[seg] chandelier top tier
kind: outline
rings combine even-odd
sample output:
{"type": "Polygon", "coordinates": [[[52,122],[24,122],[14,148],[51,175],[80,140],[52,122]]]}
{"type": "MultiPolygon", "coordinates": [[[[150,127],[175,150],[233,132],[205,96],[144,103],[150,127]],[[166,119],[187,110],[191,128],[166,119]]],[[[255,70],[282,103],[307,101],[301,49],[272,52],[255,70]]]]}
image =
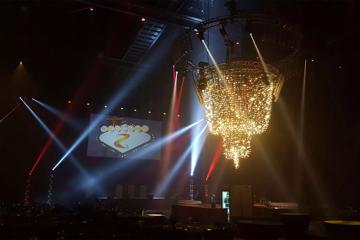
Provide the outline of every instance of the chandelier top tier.
{"type": "Polygon", "coordinates": [[[205,38],[209,34],[217,32],[224,25],[231,39],[233,34],[236,31],[240,37],[237,39],[233,39],[236,43],[240,43],[243,49],[250,49],[248,52],[255,54],[251,56],[250,54],[246,56],[245,52],[242,53],[241,59],[256,60],[256,55],[252,43],[244,41],[244,35],[248,36],[250,32],[257,38],[261,49],[267,49],[263,53],[267,63],[269,63],[279,69],[286,79],[294,77],[297,72],[293,70],[293,65],[297,66],[302,46],[302,35],[299,27],[293,24],[276,17],[262,14],[254,14],[239,12],[230,16],[223,16],[206,20],[190,28],[181,35],[175,43],[175,47],[173,50],[173,58],[179,70],[187,70],[198,63],[194,58],[197,54],[198,46],[194,43],[198,41],[198,35],[199,31],[204,32],[205,38]]]}

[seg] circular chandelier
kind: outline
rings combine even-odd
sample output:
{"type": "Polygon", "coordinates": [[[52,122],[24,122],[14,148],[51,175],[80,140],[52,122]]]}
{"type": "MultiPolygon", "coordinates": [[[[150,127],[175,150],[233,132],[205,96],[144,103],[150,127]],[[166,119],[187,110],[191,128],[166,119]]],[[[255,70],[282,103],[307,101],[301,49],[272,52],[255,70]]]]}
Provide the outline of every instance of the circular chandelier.
{"type": "Polygon", "coordinates": [[[221,136],[223,141],[224,157],[233,160],[235,168],[239,167],[240,159],[248,157],[251,151],[251,140],[253,136],[265,132],[269,125],[273,103],[278,98],[284,79],[297,78],[298,59],[300,53],[302,37],[297,27],[274,17],[256,14],[238,13],[227,16],[223,16],[207,20],[189,29],[177,41],[173,56],[178,68],[193,75],[195,89],[201,104],[203,105],[210,133],[221,136]],[[260,54],[255,42],[252,34],[258,38],[260,49],[264,49],[264,58],[260,54]],[[211,53],[212,49],[217,54],[223,63],[217,64],[211,53]],[[226,59],[219,53],[222,46],[226,53],[226,59]],[[251,35],[253,42],[243,37],[246,33],[251,35]],[[208,53],[207,57],[201,57],[205,47],[208,53]],[[223,43],[216,41],[220,38],[215,34],[220,34],[223,38],[223,43]],[[212,65],[207,64],[211,58],[212,65]],[[210,42],[211,46],[205,42],[210,42]]]}
{"type": "Polygon", "coordinates": [[[195,84],[200,103],[204,106],[209,130],[212,134],[221,136],[223,140],[224,154],[226,158],[232,159],[236,168],[239,168],[239,159],[249,157],[251,147],[251,136],[263,133],[268,127],[271,114],[272,104],[277,98],[283,81],[283,77],[275,67],[268,65],[268,72],[266,75],[261,62],[251,61],[239,60],[212,66],[205,66],[199,67],[198,78],[195,84]]]}

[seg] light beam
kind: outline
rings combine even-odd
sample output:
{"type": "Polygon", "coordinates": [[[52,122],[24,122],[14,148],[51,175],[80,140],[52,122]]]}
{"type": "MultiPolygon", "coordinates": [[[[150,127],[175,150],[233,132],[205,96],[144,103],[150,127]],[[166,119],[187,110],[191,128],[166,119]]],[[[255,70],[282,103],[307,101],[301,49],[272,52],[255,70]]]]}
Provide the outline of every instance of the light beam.
{"type": "MultiPolygon", "coordinates": [[[[119,162],[103,169],[100,172],[96,177],[92,178],[91,183],[98,182],[99,182],[108,177],[114,173],[119,171],[119,170],[128,166],[133,165],[141,160],[141,156],[147,155],[153,153],[153,152],[158,150],[163,146],[174,140],[182,135],[188,131],[192,128],[197,125],[203,121],[203,119],[200,120],[189,125],[173,133],[162,138],[160,138],[156,140],[141,151],[135,152],[132,156],[125,159],[123,159],[119,162]]],[[[80,187],[83,188],[87,188],[88,186],[88,182],[86,182],[80,187]]]]}
{"type": "Polygon", "coordinates": [[[59,110],[47,104],[36,99],[32,98],[33,101],[37,103],[48,111],[55,115],[55,116],[68,123],[73,127],[77,129],[82,129],[81,124],[80,122],[70,118],[69,114],[62,112],[59,110]]]}
{"type": "MultiPolygon", "coordinates": [[[[32,115],[37,121],[40,125],[45,131],[47,133],[50,135],[51,139],[53,139],[57,145],[61,150],[61,151],[66,152],[66,148],[65,146],[58,138],[47,126],[40,118],[31,108],[20,96],[19,98],[32,115]]],[[[41,152],[35,163],[31,169],[29,173],[30,177],[34,171],[42,158],[46,150],[47,149],[44,147],[41,152]]],[[[79,163],[75,157],[71,155],[71,162],[81,171],[84,176],[88,176],[88,175],[79,163]]]]}
{"type": "Polygon", "coordinates": [[[212,160],[206,177],[206,183],[213,172],[215,168],[215,166],[222,152],[222,143],[221,140],[218,144],[218,145],[214,154],[214,156],[212,160]]]}
{"type": "Polygon", "coordinates": [[[194,146],[198,145],[198,142],[204,133],[207,128],[207,125],[205,125],[196,137],[187,148],[176,162],[176,163],[172,168],[170,172],[168,173],[166,177],[156,189],[154,196],[162,196],[165,190],[166,190],[178,171],[185,162],[185,161],[190,153],[191,153],[194,146]]]}

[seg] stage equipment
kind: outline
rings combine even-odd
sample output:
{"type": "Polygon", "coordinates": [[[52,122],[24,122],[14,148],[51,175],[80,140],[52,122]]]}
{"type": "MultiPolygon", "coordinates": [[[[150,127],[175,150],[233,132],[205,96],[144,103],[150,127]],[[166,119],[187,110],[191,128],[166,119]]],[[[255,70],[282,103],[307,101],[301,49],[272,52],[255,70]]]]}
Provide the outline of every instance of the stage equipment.
{"type": "Polygon", "coordinates": [[[179,60],[179,56],[183,56],[181,61],[177,64],[178,68],[193,74],[195,89],[200,102],[204,108],[210,133],[221,136],[223,140],[224,157],[233,160],[235,168],[239,167],[240,159],[248,157],[251,150],[251,140],[254,135],[261,134],[268,128],[273,104],[278,98],[284,79],[298,77],[292,65],[297,66],[297,59],[300,50],[301,36],[295,27],[278,19],[262,15],[255,15],[239,13],[232,13],[231,15],[208,20],[195,26],[178,39],[174,53],[174,59],[179,60]],[[238,43],[240,50],[226,53],[226,60],[223,54],[219,54],[219,48],[228,51],[228,46],[224,46],[221,41],[217,42],[214,34],[213,28],[219,28],[222,36],[229,36],[229,41],[238,43]],[[207,59],[201,58],[199,50],[201,44],[203,53],[207,52],[207,59]],[[199,31],[201,36],[205,34],[209,40],[199,37],[199,31]],[[203,63],[207,60],[211,60],[211,64],[203,63]],[[257,37],[259,46],[254,42],[257,37]],[[184,58],[184,51],[188,53],[184,58]],[[227,23],[225,32],[224,23],[227,23]],[[230,36],[238,36],[231,39],[230,36]],[[206,41],[211,42],[209,46],[206,41]]]}

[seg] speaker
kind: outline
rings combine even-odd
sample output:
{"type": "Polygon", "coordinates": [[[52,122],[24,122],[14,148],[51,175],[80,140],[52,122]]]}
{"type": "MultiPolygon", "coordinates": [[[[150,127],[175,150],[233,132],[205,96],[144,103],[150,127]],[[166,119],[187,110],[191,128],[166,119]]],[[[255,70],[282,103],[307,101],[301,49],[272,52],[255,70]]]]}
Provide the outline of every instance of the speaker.
{"type": "Polygon", "coordinates": [[[253,204],[252,191],[252,187],[249,185],[234,185],[236,186],[231,186],[230,191],[230,214],[231,218],[235,217],[244,218],[252,218],[253,216],[253,204]]]}

